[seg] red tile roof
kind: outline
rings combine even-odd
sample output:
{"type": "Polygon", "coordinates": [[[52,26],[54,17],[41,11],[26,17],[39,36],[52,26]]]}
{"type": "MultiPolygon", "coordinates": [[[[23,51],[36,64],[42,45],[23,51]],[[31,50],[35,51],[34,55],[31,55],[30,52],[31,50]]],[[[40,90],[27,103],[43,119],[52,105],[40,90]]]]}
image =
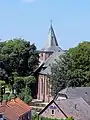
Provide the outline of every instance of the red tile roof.
{"type": "Polygon", "coordinates": [[[0,107],[0,113],[4,113],[5,117],[9,120],[15,120],[20,119],[18,118],[31,110],[31,107],[29,106],[21,100],[18,98],[14,98],[16,99],[12,99],[12,100],[7,102],[6,105],[4,102],[0,107]]]}

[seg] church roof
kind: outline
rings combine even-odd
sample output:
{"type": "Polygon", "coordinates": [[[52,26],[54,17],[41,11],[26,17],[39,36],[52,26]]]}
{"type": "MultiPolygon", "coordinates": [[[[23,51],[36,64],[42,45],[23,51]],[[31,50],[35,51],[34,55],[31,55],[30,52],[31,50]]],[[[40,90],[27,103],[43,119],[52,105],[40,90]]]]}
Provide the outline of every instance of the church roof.
{"type": "Polygon", "coordinates": [[[52,52],[61,51],[63,50],[59,47],[56,37],[52,24],[51,25],[49,29],[48,38],[48,40],[46,46],[42,49],[40,50],[43,51],[48,51],[52,52]]]}
{"type": "Polygon", "coordinates": [[[41,74],[48,75],[46,74],[51,74],[51,65],[56,62],[54,61],[60,58],[58,57],[66,52],[63,51],[61,52],[55,52],[51,55],[50,56],[46,61],[44,61],[43,65],[44,63],[43,67],[39,73],[41,74]]]}

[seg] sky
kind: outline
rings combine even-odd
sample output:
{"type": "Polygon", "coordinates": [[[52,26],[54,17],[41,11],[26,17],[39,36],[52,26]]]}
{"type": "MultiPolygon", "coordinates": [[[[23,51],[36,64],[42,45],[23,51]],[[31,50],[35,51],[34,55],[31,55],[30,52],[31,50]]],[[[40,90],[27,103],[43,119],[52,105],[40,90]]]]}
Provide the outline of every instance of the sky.
{"type": "Polygon", "coordinates": [[[72,47],[75,47],[79,42],[86,41],[90,41],[90,0],[0,0],[0,37],[1,41],[10,39],[15,38],[20,38],[20,37],[25,39],[36,45],[38,49],[43,48],[48,38],[48,32],[50,25],[50,20],[52,20],[53,27],[55,31],[56,36],[59,44],[62,49],[68,49],[72,47]]]}

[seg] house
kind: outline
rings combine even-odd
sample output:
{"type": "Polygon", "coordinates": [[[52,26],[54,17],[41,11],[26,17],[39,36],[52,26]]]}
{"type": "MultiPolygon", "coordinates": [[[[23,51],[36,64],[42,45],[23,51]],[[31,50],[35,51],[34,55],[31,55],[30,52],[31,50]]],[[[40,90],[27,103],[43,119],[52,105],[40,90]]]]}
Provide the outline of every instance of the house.
{"type": "Polygon", "coordinates": [[[85,100],[81,97],[79,98],[71,99],[55,100],[55,99],[50,102],[39,114],[39,118],[44,117],[52,118],[56,118],[61,119],[61,118],[65,119],[63,118],[73,117],[74,119],[75,120],[90,120],[90,107],[85,100]]]}
{"type": "Polygon", "coordinates": [[[51,87],[50,80],[48,76],[49,75],[51,74],[51,69],[50,64],[51,66],[54,61],[55,63],[55,59],[58,59],[60,55],[64,54],[65,52],[65,50],[62,50],[61,47],[59,47],[56,37],[55,33],[54,32],[54,28],[53,30],[52,24],[51,24],[48,35],[48,40],[46,45],[43,49],[39,50],[40,60],[39,58],[40,64],[36,71],[35,70],[37,81],[37,99],[40,100],[44,101],[45,102],[50,102],[52,99],[51,91],[51,87]]]}
{"type": "Polygon", "coordinates": [[[90,106],[90,87],[68,87],[64,89],[59,92],[55,97],[55,99],[59,100],[63,99],[67,99],[68,97],[68,99],[82,97],[90,106]]]}
{"type": "Polygon", "coordinates": [[[5,101],[2,102],[0,106],[0,120],[30,120],[31,118],[31,107],[29,106],[17,97],[18,98],[14,98],[7,102],[5,101]]]}

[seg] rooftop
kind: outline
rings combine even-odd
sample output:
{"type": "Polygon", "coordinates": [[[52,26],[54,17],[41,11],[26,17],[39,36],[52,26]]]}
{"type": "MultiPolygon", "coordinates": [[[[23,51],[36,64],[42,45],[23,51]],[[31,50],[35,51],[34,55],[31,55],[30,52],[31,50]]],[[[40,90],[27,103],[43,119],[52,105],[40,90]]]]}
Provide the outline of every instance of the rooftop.
{"type": "Polygon", "coordinates": [[[14,98],[16,99],[12,99],[12,100],[7,102],[5,101],[4,100],[0,106],[0,113],[4,113],[4,116],[7,118],[5,119],[11,120],[15,120],[20,119],[18,118],[27,112],[31,110],[31,107],[29,106],[21,100],[18,98],[14,98]]]}
{"type": "Polygon", "coordinates": [[[51,74],[51,66],[54,62],[55,64],[55,60],[58,60],[60,55],[64,54],[66,52],[62,51],[63,52],[55,52],[51,55],[50,55],[49,59],[48,57],[46,61],[44,61],[43,65],[44,63],[43,68],[42,70],[41,68],[40,74],[47,74],[45,75],[50,74],[51,74]]]}
{"type": "Polygon", "coordinates": [[[81,97],[79,98],[71,99],[67,99],[56,101],[55,102],[60,108],[60,110],[61,108],[63,112],[64,110],[64,112],[68,117],[72,117],[71,116],[76,120],[90,120],[90,107],[85,100],[81,97]]]}
{"type": "Polygon", "coordinates": [[[68,87],[62,90],[57,94],[56,99],[59,95],[60,97],[60,94],[65,94],[69,100],[69,98],[75,98],[82,97],[90,106],[90,87],[68,87]]]}

